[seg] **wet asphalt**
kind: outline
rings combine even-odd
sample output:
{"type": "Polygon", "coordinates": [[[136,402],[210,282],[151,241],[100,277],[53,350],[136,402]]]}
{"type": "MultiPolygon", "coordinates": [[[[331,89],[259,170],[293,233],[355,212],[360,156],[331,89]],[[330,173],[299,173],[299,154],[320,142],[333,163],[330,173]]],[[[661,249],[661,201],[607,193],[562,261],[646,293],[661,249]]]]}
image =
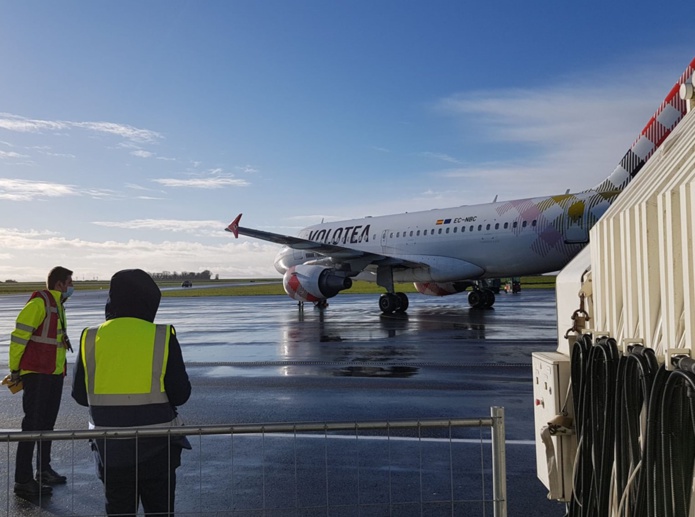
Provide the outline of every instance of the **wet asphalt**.
{"type": "MultiPolygon", "coordinates": [[[[508,510],[510,516],[563,516],[564,506],[546,499],[547,490],[536,477],[531,370],[531,353],[556,349],[555,295],[553,290],[526,290],[519,294],[499,294],[493,310],[470,310],[463,295],[435,298],[412,294],[408,314],[381,315],[375,295],[340,295],[324,311],[307,306],[301,311],[293,300],[280,296],[236,297],[163,298],[156,322],[175,325],[193,388],[191,399],[179,410],[187,425],[289,422],[341,422],[468,418],[489,417],[491,406],[504,406],[506,421],[508,510]]],[[[391,507],[363,502],[358,510],[337,504],[331,511],[307,504],[302,512],[242,510],[258,507],[258,486],[244,485],[243,461],[230,468],[227,461],[214,461],[220,445],[205,443],[204,458],[194,445],[178,472],[177,515],[217,515],[390,515],[421,515],[411,507],[391,507]],[[230,479],[238,489],[236,503],[212,481],[203,483],[202,479],[230,479]]],[[[52,497],[40,503],[23,501],[11,494],[15,445],[0,445],[0,515],[95,515],[103,511],[103,498],[84,444],[55,443],[54,468],[72,477],[68,485],[56,488],[52,497]]],[[[69,336],[77,344],[81,328],[102,323],[105,291],[77,292],[67,303],[69,336]]],[[[0,296],[0,371],[7,371],[9,335],[27,296],[0,296]]],[[[68,374],[56,429],[85,429],[86,411],[70,398],[71,379],[68,374]]],[[[4,389],[0,391],[0,428],[16,430],[21,426],[21,398],[4,389]]],[[[453,515],[493,515],[491,505],[459,505],[453,515]]],[[[294,481],[298,482],[296,445],[275,444],[270,440],[261,444],[266,460],[270,451],[295,448],[294,481]]],[[[325,498],[340,498],[341,486],[328,488],[326,479],[315,491],[325,498]]],[[[330,447],[331,456],[351,458],[356,452],[343,445],[330,447]]],[[[452,515],[446,504],[426,515],[452,515]]],[[[489,469],[488,460],[473,462],[473,470],[489,469]]],[[[411,453],[388,450],[390,455],[408,457],[411,453]]],[[[373,458],[383,446],[365,454],[373,458]]],[[[308,450],[300,457],[309,458],[313,453],[308,450]]]]}

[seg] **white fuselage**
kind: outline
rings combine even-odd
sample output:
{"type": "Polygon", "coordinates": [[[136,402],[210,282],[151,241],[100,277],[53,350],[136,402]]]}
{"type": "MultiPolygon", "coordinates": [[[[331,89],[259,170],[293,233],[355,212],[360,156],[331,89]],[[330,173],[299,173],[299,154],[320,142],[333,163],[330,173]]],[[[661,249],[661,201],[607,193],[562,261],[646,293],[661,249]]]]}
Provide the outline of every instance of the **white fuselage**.
{"type": "MultiPolygon", "coordinates": [[[[366,218],[319,224],[301,230],[299,237],[316,242],[330,244],[429,265],[422,268],[394,268],[394,281],[401,282],[444,282],[475,278],[491,278],[545,273],[561,269],[588,241],[588,231],[608,207],[617,194],[598,193],[590,191],[584,193],[519,200],[366,218]]],[[[282,273],[290,266],[310,262],[340,264],[339,256],[330,258],[307,251],[283,248],[276,259],[276,269],[282,273]]]]}

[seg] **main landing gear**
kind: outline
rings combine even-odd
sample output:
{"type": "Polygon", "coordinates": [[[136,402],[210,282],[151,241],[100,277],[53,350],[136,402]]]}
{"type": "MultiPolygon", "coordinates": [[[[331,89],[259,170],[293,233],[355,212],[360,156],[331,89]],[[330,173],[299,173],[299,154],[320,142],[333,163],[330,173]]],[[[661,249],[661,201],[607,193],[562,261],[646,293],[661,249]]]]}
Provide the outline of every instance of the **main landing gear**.
{"type": "Polygon", "coordinates": [[[409,305],[409,301],[407,295],[401,292],[389,293],[382,294],[379,300],[379,307],[384,314],[390,314],[394,312],[403,313],[407,311],[409,305]]]}
{"type": "Polygon", "coordinates": [[[495,302],[495,293],[490,289],[486,288],[482,288],[475,286],[472,291],[469,292],[468,297],[469,306],[474,309],[486,309],[492,307],[495,302]]]}
{"type": "Polygon", "coordinates": [[[400,313],[404,313],[408,310],[409,302],[407,295],[402,292],[395,292],[393,278],[393,268],[390,266],[378,266],[377,271],[377,284],[387,290],[386,294],[382,294],[379,300],[379,307],[384,314],[391,314],[395,312],[400,313]]]}

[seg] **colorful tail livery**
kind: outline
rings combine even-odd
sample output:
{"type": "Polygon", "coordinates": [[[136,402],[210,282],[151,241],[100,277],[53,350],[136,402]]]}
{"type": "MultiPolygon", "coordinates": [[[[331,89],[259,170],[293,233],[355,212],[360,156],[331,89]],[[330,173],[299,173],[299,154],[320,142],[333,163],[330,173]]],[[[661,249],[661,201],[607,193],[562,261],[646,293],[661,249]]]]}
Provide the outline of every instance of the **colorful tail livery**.
{"type": "Polygon", "coordinates": [[[225,229],[237,236],[242,235],[284,245],[275,260],[275,268],[282,274],[285,291],[295,300],[325,305],[326,300],[351,287],[353,279],[373,281],[386,290],[379,300],[380,309],[385,313],[407,311],[409,301],[405,293],[395,292],[394,283],[413,282],[421,294],[441,296],[459,293],[469,288],[468,300],[473,308],[490,308],[496,299],[493,291],[487,287],[489,280],[550,272],[560,270],[588,243],[589,231],[620,193],[636,175],[686,113],[686,101],[679,97],[680,84],[693,81],[694,58],[613,172],[600,184],[589,190],[574,194],[559,195],[324,223],[305,228],[295,237],[256,230],[239,226],[241,214],[225,229]]]}

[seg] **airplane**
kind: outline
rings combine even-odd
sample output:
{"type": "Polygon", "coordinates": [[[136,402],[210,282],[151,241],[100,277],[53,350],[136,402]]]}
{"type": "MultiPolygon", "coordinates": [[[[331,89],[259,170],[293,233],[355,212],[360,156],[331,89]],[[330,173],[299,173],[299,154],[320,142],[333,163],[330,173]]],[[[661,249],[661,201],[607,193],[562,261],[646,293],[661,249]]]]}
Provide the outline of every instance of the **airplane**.
{"type": "Polygon", "coordinates": [[[470,288],[468,303],[475,309],[491,308],[495,301],[495,294],[488,286],[487,280],[541,274],[561,270],[589,241],[589,231],[656,150],[686,113],[686,101],[679,97],[680,85],[692,79],[695,63],[694,58],[613,172],[600,184],[582,192],[457,207],[322,223],[302,229],[297,237],[273,233],[239,226],[241,213],[225,229],[237,238],[241,235],[283,245],[274,262],[276,270],[283,275],[283,285],[287,295],[300,302],[313,302],[320,307],[327,305],[326,300],[351,287],[353,279],[375,282],[386,290],[379,298],[379,308],[386,314],[406,312],[409,305],[408,295],[394,290],[394,283],[413,282],[418,292],[425,295],[442,296],[460,293],[470,288]]]}

